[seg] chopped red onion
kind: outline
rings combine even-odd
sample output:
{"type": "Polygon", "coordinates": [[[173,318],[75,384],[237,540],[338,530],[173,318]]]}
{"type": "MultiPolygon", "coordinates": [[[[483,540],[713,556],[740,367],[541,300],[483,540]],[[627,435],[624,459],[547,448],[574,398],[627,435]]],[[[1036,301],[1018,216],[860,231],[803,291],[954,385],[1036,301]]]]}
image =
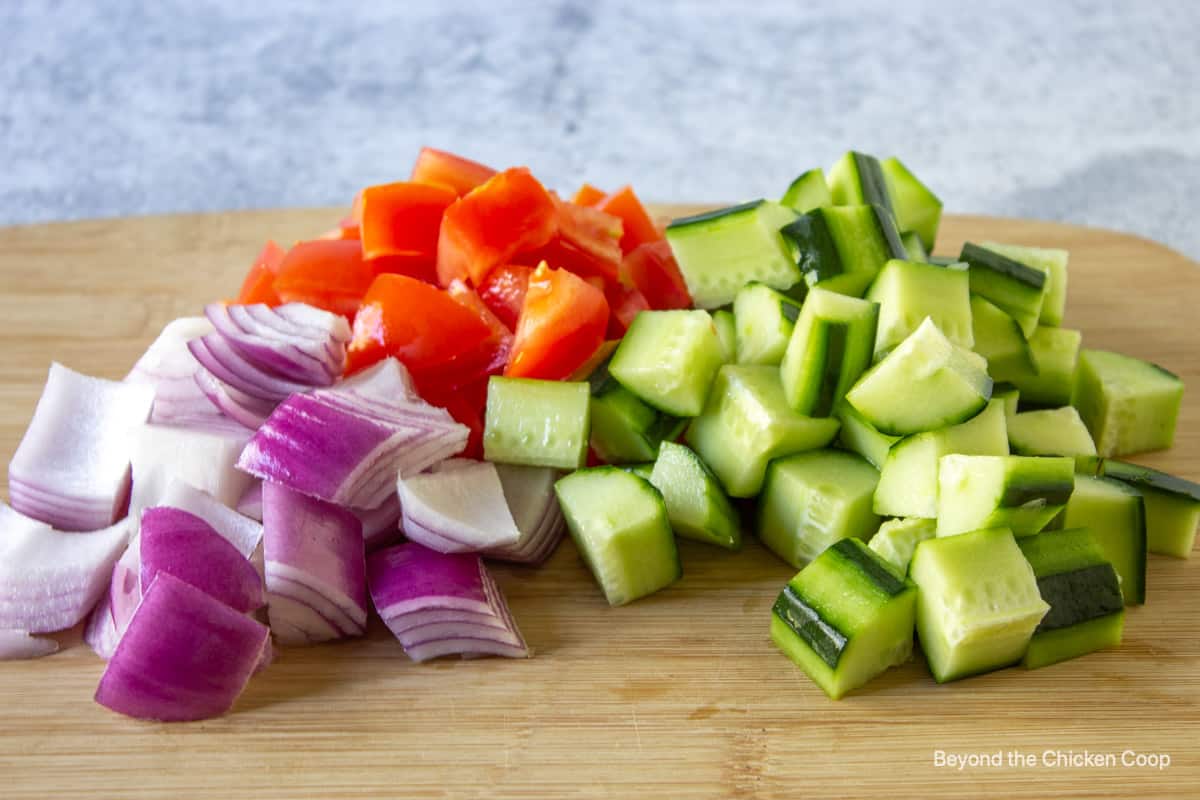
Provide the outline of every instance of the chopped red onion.
{"type": "Polygon", "coordinates": [[[169,574],[160,572],[149,586],[103,674],[95,698],[98,703],[127,716],[158,721],[186,721],[212,718],[230,710],[261,660],[270,634],[265,626],[221,603],[210,595],[169,574]]]}
{"type": "Polygon", "coordinates": [[[381,505],[370,509],[351,508],[350,510],[361,520],[363,536],[367,550],[369,551],[398,542],[402,537],[399,525],[401,514],[401,507],[398,495],[393,492],[381,505]]]}
{"type": "Polygon", "coordinates": [[[95,605],[109,584],[114,564],[126,546],[134,526],[129,517],[108,528],[86,533],[62,532],[24,515],[4,504],[0,504],[0,628],[42,633],[57,631],[72,627],[82,620],[95,605]]]}
{"type": "Polygon", "coordinates": [[[516,545],[521,536],[510,512],[496,467],[488,462],[470,461],[437,471],[399,478],[398,493],[402,510],[402,528],[409,539],[441,552],[473,552],[516,545]],[[426,537],[425,533],[433,533],[435,537],[426,537]]]}
{"type": "Polygon", "coordinates": [[[356,397],[353,393],[327,390],[304,395],[296,394],[281,403],[250,440],[239,459],[238,467],[250,474],[340,506],[375,509],[393,493],[396,477],[412,475],[464,449],[469,430],[456,422],[443,410],[421,403],[383,403],[356,397]]]}
{"type": "Polygon", "coordinates": [[[529,653],[501,593],[478,556],[440,553],[412,541],[373,553],[368,560],[368,578],[373,604],[412,660],[421,661],[451,654],[526,657],[529,653]]]}
{"type": "Polygon", "coordinates": [[[521,563],[540,564],[552,554],[563,537],[565,529],[565,521],[553,490],[554,483],[562,475],[559,471],[549,468],[499,464],[496,468],[510,512],[521,534],[520,539],[513,544],[483,551],[486,557],[521,563]]]}
{"type": "Polygon", "coordinates": [[[177,508],[151,507],[142,511],[140,545],[140,584],[148,587],[158,574],[170,574],[211,595],[236,611],[248,613],[262,606],[264,602],[262,578],[245,555],[200,517],[177,508]]]}
{"type": "Polygon", "coordinates": [[[237,469],[234,465],[251,434],[250,430],[243,428],[236,430],[145,424],[134,433],[132,458],[133,494],[130,506],[131,513],[136,514],[146,507],[160,504],[169,483],[174,479],[206,492],[223,505],[233,507],[253,481],[252,477],[237,469]]]}
{"type": "MultiPolygon", "coordinates": [[[[200,518],[231,544],[243,558],[250,559],[261,542],[263,534],[263,528],[260,522],[235,511],[217,501],[213,496],[179,480],[171,480],[156,504],[188,512],[200,518]]],[[[255,487],[261,485],[256,482],[255,487]]]]}
{"type": "Polygon", "coordinates": [[[422,400],[417,392],[412,378],[406,367],[396,358],[390,357],[380,361],[368,368],[338,382],[335,387],[337,391],[351,394],[368,401],[395,403],[418,403],[422,400]]]}
{"type": "Polygon", "coordinates": [[[128,500],[132,433],[148,418],[155,395],[151,387],[87,377],[54,362],[30,424],[9,465],[9,497],[13,508],[61,530],[96,530],[113,524],[121,515],[128,500]]]}
{"type": "Polygon", "coordinates": [[[246,490],[236,504],[236,512],[261,523],[262,519],[262,482],[255,480],[246,490]]]}
{"type": "Polygon", "coordinates": [[[221,302],[207,306],[205,312],[221,339],[246,360],[283,377],[317,385],[330,385],[341,374],[343,366],[337,350],[331,348],[329,339],[318,340],[294,332],[283,329],[288,323],[271,312],[272,321],[265,324],[241,306],[227,306],[221,302]]]}
{"type": "Polygon", "coordinates": [[[58,643],[55,639],[34,637],[25,631],[15,630],[0,630],[0,660],[17,660],[38,658],[55,653],[60,648],[58,643]]]}
{"type": "Polygon", "coordinates": [[[367,594],[365,568],[365,552],[361,521],[350,511],[267,481],[263,486],[265,572],[271,628],[282,642],[300,644],[364,634],[367,620],[367,594]]]}
{"type": "Polygon", "coordinates": [[[195,376],[200,366],[188,349],[187,341],[212,333],[214,327],[204,317],[184,317],[168,323],[125,378],[125,382],[151,386],[155,394],[150,422],[170,424],[182,424],[203,423],[220,416],[220,411],[208,400],[195,381],[195,376]]]}
{"type": "Polygon", "coordinates": [[[200,392],[217,412],[244,427],[255,430],[269,415],[275,405],[275,401],[266,401],[246,395],[233,389],[213,376],[204,368],[195,373],[194,380],[200,392]]]}

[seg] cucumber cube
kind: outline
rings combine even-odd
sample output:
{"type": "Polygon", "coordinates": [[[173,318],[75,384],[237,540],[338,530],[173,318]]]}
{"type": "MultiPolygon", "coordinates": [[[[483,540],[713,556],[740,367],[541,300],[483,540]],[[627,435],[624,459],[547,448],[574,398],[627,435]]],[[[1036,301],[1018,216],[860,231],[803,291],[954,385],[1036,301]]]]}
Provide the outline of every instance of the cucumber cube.
{"type": "Polygon", "coordinates": [[[696,416],[702,411],[714,376],[725,360],[723,347],[709,313],[699,310],[672,310],[668,311],[645,311],[637,315],[614,354],[609,365],[609,372],[616,381],[651,406],[673,416],[696,416]]]}
{"type": "Polygon", "coordinates": [[[1110,459],[1095,459],[1096,464],[1085,464],[1084,468],[1091,472],[1119,481],[1140,493],[1144,501],[1145,511],[1146,537],[1149,552],[1180,558],[1189,558],[1193,550],[1197,529],[1200,524],[1200,484],[1195,483],[1151,468],[1110,459]]]}
{"type": "Polygon", "coordinates": [[[1063,510],[1074,488],[1074,460],[1063,457],[985,456],[947,455],[939,460],[937,536],[948,537],[983,528],[1003,526],[1019,537],[1037,534],[1063,510]]]}
{"type": "Polygon", "coordinates": [[[1039,324],[1047,326],[1058,326],[1062,324],[1065,308],[1067,292],[1067,270],[1069,254],[1066,250],[1022,246],[985,241],[981,243],[981,247],[1012,259],[1046,274],[1045,296],[1039,318],[1039,324]]]}
{"type": "Polygon", "coordinates": [[[1123,629],[1124,609],[1118,575],[1088,530],[1081,528],[1043,533],[1017,541],[1019,546],[1033,569],[1041,596],[1051,607],[1036,629],[1022,663],[1027,668],[1039,668],[1120,644],[1123,629]]]}
{"type": "Polygon", "coordinates": [[[751,283],[739,291],[733,305],[736,328],[736,362],[740,364],[763,364],[778,365],[782,361],[796,322],[801,312],[801,303],[761,283],[751,283]]]}
{"type": "Polygon", "coordinates": [[[960,251],[959,260],[968,264],[971,292],[985,298],[1014,318],[1028,338],[1038,325],[1046,293],[1046,274],[1039,270],[967,241],[960,251]]]}
{"type": "Polygon", "coordinates": [[[592,396],[590,404],[590,445],[599,458],[609,464],[617,464],[648,461],[655,458],[660,444],[665,440],[672,440],[678,436],[686,425],[686,421],[663,413],[651,407],[614,381],[609,380],[592,396]]]}
{"type": "Polygon", "coordinates": [[[1075,489],[1067,504],[1064,516],[1064,526],[1070,528],[1087,527],[1106,558],[1114,567],[1121,579],[1121,591],[1126,605],[1144,604],[1147,542],[1147,523],[1146,504],[1137,490],[1117,480],[1078,473],[1075,479],[1075,489]]]}
{"type": "Polygon", "coordinates": [[[1008,528],[995,528],[965,533],[954,537],[926,539],[917,545],[908,574],[918,587],[917,633],[934,679],[941,683],[1005,667],[1022,659],[1032,635],[1050,607],[1040,596],[1035,575],[1008,528]]]}
{"type": "Polygon", "coordinates": [[[833,543],[850,536],[865,541],[879,528],[880,518],[872,511],[872,501],[879,473],[868,463],[856,455],[836,450],[818,450],[778,459],[769,465],[763,491],[759,502],[758,535],[763,544],[793,567],[799,568],[811,561],[833,543]]]}
{"type": "Polygon", "coordinates": [[[934,248],[943,205],[939,198],[931,191],[899,160],[893,157],[881,161],[881,168],[887,184],[898,226],[902,232],[916,232],[927,252],[934,248]]]}
{"type": "Polygon", "coordinates": [[[1077,410],[1072,405],[1060,408],[1031,411],[1016,414],[1008,421],[1008,433],[1012,451],[1017,454],[1032,456],[1096,456],[1096,447],[1077,410]]]}
{"type": "Polygon", "coordinates": [[[794,245],[805,283],[811,287],[818,286],[829,291],[859,297],[865,292],[887,260],[908,256],[890,213],[881,207],[869,205],[847,205],[817,208],[801,216],[781,229],[781,233],[794,245]]]}
{"type": "Polygon", "coordinates": [[[845,449],[857,453],[878,469],[882,468],[893,445],[900,441],[900,437],[883,434],[876,429],[843,398],[834,409],[834,416],[842,423],[838,438],[838,444],[845,449]]]}
{"type": "Polygon", "coordinates": [[[855,151],[848,151],[828,171],[829,189],[833,204],[840,206],[865,205],[878,205],[893,214],[893,205],[879,161],[873,156],[855,151]]]}
{"type": "Polygon", "coordinates": [[[620,606],[655,592],[671,584],[681,576],[681,566],[662,496],[649,482],[631,472],[615,467],[582,469],[556,481],[555,490],[572,538],[611,606],[620,606]]]}
{"type": "Polygon", "coordinates": [[[992,384],[982,358],[953,344],[930,318],[926,318],[917,329],[881,361],[865,373],[846,395],[847,401],[881,432],[892,435],[906,435],[933,430],[967,421],[984,408],[991,394],[992,384]]]}
{"type": "Polygon", "coordinates": [[[901,234],[901,240],[907,254],[907,260],[912,262],[925,263],[929,262],[929,255],[924,246],[919,236],[914,232],[909,231],[901,234]]]}
{"type": "Polygon", "coordinates": [[[770,634],[774,643],[834,700],[863,685],[892,666],[905,662],[911,657],[917,593],[913,584],[859,541],[850,539],[837,541],[790,581],[774,603],[770,634]]]}
{"type": "Polygon", "coordinates": [[[1175,375],[1151,363],[1116,353],[1099,350],[1085,350],[1080,354],[1072,401],[1095,440],[1098,453],[1103,456],[1124,455],[1168,448],[1172,445],[1184,388],[1183,382],[1175,375]]]}
{"type": "Polygon", "coordinates": [[[973,350],[987,360],[988,372],[995,382],[1005,382],[1024,375],[1036,375],[1037,368],[1030,345],[1018,323],[1007,313],[994,304],[977,295],[970,295],[970,306],[974,344],[973,350]]]}
{"type": "Polygon", "coordinates": [[[589,384],[581,382],[569,382],[494,376],[489,379],[483,438],[485,460],[496,462],[570,469],[581,467],[586,462],[589,434],[589,384]]]}
{"type": "Polygon", "coordinates": [[[837,434],[840,425],[836,419],[806,417],[795,412],[786,403],[778,369],[763,365],[726,365],[719,371],[703,413],[692,422],[687,433],[687,441],[717,476],[728,494],[734,497],[752,497],[760,491],[769,461],[789,454],[826,447],[837,434]]]}
{"type": "Polygon", "coordinates": [[[789,207],[798,213],[802,214],[819,207],[832,205],[832,199],[824,172],[821,168],[814,168],[803,173],[791,183],[780,201],[782,205],[789,207]]]}
{"type": "Polygon", "coordinates": [[[829,416],[839,401],[870,364],[875,339],[879,308],[876,303],[814,287],[809,293],[804,302],[784,354],[780,370],[784,391],[790,406],[799,413],[817,417],[829,416]]]}
{"type": "Polygon", "coordinates": [[[719,546],[731,550],[738,550],[741,545],[741,524],[737,512],[721,488],[716,478],[695,452],[683,445],[672,442],[663,442],[649,478],[651,483],[663,496],[671,526],[678,536],[719,546]]]}
{"type": "Polygon", "coordinates": [[[1071,404],[1082,334],[1074,329],[1050,327],[1038,327],[1027,340],[1037,371],[1010,375],[1008,380],[1019,389],[1021,402],[1025,405],[1059,407],[1071,404]]]}
{"type": "Polygon", "coordinates": [[[965,265],[940,266],[892,259],[882,269],[866,295],[866,299],[877,302],[880,306],[873,358],[879,359],[915,331],[928,317],[949,340],[960,347],[971,348],[974,342],[968,275],[965,265]]]}
{"type": "Polygon", "coordinates": [[[900,573],[906,573],[917,545],[926,539],[934,538],[936,534],[935,520],[918,518],[889,519],[882,523],[879,529],[869,542],[869,547],[896,568],[900,573]]]}

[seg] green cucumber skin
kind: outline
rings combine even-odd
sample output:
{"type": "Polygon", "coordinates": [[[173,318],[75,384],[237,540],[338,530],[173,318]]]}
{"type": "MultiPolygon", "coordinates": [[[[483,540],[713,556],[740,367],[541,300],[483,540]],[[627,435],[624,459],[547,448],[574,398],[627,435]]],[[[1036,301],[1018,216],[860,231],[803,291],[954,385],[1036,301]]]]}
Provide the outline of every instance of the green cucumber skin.
{"type": "Polygon", "coordinates": [[[790,584],[784,586],[773,607],[773,613],[783,622],[815,653],[832,669],[836,669],[849,640],[847,636],[829,623],[797,593],[790,584]]]}
{"type": "MultiPolygon", "coordinates": [[[[827,417],[831,415],[834,406],[848,386],[843,386],[842,369],[846,357],[849,332],[849,323],[843,322],[824,322],[825,332],[824,364],[821,381],[816,402],[809,415],[816,417],[827,417]]],[[[844,383],[850,384],[852,380],[844,383]]]]}
{"type": "Polygon", "coordinates": [[[1047,275],[1039,270],[1029,267],[1022,263],[967,241],[960,251],[959,260],[968,263],[973,267],[978,266],[1025,284],[1033,289],[1040,290],[1044,287],[1047,275]]]}
{"type": "Polygon", "coordinates": [[[940,222],[942,201],[902,163],[893,156],[881,162],[881,168],[888,186],[898,226],[904,231],[912,231],[918,235],[926,252],[933,250],[940,222]]]}
{"type": "Polygon", "coordinates": [[[791,182],[780,201],[781,204],[792,208],[799,213],[803,214],[815,208],[831,205],[832,199],[823,168],[814,168],[803,173],[791,182]]]}
{"type": "Polygon", "coordinates": [[[891,210],[878,204],[872,204],[874,214],[888,250],[890,259],[906,260],[909,256],[908,251],[893,220],[891,210]]]}
{"type": "Polygon", "coordinates": [[[667,226],[667,230],[685,228],[691,225],[710,222],[728,216],[756,209],[766,201],[760,198],[756,200],[672,220],[667,226]]]}
{"type": "Polygon", "coordinates": [[[1119,612],[1124,608],[1117,575],[1111,564],[1106,562],[1070,571],[1037,578],[1039,590],[1044,600],[1052,606],[1035,631],[1036,634],[1068,627],[1119,612]]]}
{"type": "Polygon", "coordinates": [[[797,247],[799,253],[798,264],[800,271],[806,276],[806,285],[820,282],[843,274],[845,270],[842,260],[822,210],[818,208],[801,216],[781,229],[781,233],[797,247]]]}
{"type": "Polygon", "coordinates": [[[828,548],[854,566],[882,593],[892,597],[898,596],[909,589],[908,584],[897,577],[879,562],[879,557],[867,548],[859,539],[841,539],[828,548]]]}

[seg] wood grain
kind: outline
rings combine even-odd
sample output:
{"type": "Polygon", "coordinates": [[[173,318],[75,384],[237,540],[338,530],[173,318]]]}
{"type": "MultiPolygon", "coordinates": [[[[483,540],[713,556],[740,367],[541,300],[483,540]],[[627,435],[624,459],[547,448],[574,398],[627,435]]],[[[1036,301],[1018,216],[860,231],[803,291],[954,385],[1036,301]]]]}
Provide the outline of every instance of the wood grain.
{"type": "MultiPolygon", "coordinates": [[[[1012,669],[939,688],[918,660],[888,673],[858,694],[833,704],[771,646],[766,633],[770,604],[791,570],[751,541],[737,556],[682,542],[685,576],[675,587],[625,608],[608,609],[569,542],[542,569],[494,568],[536,657],[526,661],[484,660],[412,664],[377,622],[366,640],[285,652],[250,687],[230,716],[205,723],[163,726],[124,719],[90,702],[103,663],[80,645],[38,662],[0,663],[0,797],[39,799],[62,793],[99,798],[635,797],[736,798],[962,797],[1196,797],[1200,789],[1200,563],[1150,558],[1147,606],[1129,611],[1123,648],[1033,672],[1012,669]],[[958,753],[1017,750],[1040,758],[1044,750],[1170,753],[1170,769],[981,768],[958,771],[933,766],[935,749],[958,753]]],[[[332,210],[288,210],[70,223],[0,230],[0,455],[8,460],[31,414],[51,358],[91,373],[119,379],[163,324],[235,289],[244,270],[267,236],[286,242],[324,230],[338,215],[332,210]]],[[[1069,248],[1072,252],[1068,325],[1083,329],[1085,345],[1114,348],[1164,364],[1189,381],[1176,448],[1141,460],[1197,480],[1200,476],[1200,368],[1193,323],[1200,300],[1200,268],[1172,251],[1141,239],[1099,230],[1025,221],[950,216],[943,225],[942,251],[954,253],[965,236],[1069,248]]]]}

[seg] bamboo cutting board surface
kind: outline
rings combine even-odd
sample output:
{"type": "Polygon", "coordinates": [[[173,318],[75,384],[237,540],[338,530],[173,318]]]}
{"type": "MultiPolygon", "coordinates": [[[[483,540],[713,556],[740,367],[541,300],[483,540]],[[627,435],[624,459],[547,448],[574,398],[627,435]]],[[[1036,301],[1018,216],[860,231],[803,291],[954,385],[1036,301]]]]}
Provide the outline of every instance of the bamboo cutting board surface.
{"type": "MultiPolygon", "coordinates": [[[[0,663],[0,796],[14,800],[66,794],[94,798],[666,797],[670,798],[1043,797],[1200,797],[1200,558],[1189,562],[1150,557],[1147,606],[1129,610],[1123,647],[1034,672],[1012,669],[938,687],[919,659],[889,672],[858,693],[833,704],[773,647],[766,633],[772,601],[793,571],[751,540],[739,555],[681,542],[685,578],[665,591],[621,609],[608,609],[569,541],[540,569],[496,565],[493,570],[536,657],[522,661],[493,659],[412,664],[377,620],[367,640],[283,651],[225,718],[194,724],[149,724],[116,716],[90,700],[104,664],[81,644],[41,661],[0,663]],[[1170,768],[1041,766],[1046,751],[1168,753],[1170,768]],[[936,750],[957,754],[1020,752],[1039,765],[955,769],[935,766],[936,750]]],[[[51,359],[89,373],[120,379],[165,322],[235,292],[245,268],[268,236],[285,243],[329,228],[339,212],[292,210],[67,223],[0,230],[0,456],[7,462],[27,424],[51,359]]],[[[1049,223],[952,216],[943,223],[940,252],[956,252],[965,237],[1065,248],[1072,251],[1067,325],[1083,329],[1085,346],[1116,349],[1161,363],[1188,381],[1175,449],[1138,460],[1200,480],[1200,358],[1194,326],[1200,299],[1200,266],[1163,247],[1131,236],[1049,223]]]]}

